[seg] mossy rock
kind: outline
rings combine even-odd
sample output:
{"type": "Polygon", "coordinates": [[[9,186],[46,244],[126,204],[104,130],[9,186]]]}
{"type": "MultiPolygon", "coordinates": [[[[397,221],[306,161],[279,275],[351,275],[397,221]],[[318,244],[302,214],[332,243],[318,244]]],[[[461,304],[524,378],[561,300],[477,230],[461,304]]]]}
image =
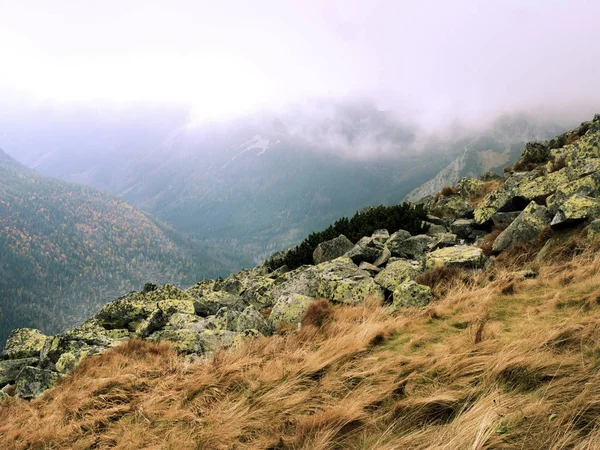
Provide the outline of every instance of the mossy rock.
{"type": "Polygon", "coordinates": [[[39,358],[23,358],[19,359],[5,360],[0,360],[0,388],[8,384],[14,383],[22,369],[27,366],[35,366],[39,362],[39,358]]]}
{"type": "Polygon", "coordinates": [[[314,264],[319,264],[339,257],[343,255],[354,247],[354,245],[347,237],[342,234],[336,238],[319,243],[313,253],[313,260],[314,264]]]}
{"type": "Polygon", "coordinates": [[[18,396],[25,399],[32,399],[39,396],[47,390],[56,385],[60,377],[58,373],[50,370],[27,366],[22,369],[16,381],[15,387],[16,387],[15,393],[18,396]]]}
{"type": "Polygon", "coordinates": [[[425,264],[427,269],[441,266],[471,268],[481,268],[485,265],[486,257],[481,248],[465,245],[442,248],[429,253],[426,258],[425,264]]]}
{"type": "Polygon", "coordinates": [[[444,220],[450,223],[461,218],[472,218],[474,210],[460,195],[452,195],[450,196],[440,196],[431,207],[431,214],[444,220]]]}
{"type": "Polygon", "coordinates": [[[495,240],[492,247],[494,252],[500,252],[513,247],[530,242],[536,238],[544,228],[550,224],[551,220],[551,215],[546,207],[535,204],[535,202],[531,202],[521,213],[495,240]]]}
{"type": "Polygon", "coordinates": [[[393,293],[393,309],[399,309],[421,307],[428,305],[432,298],[432,292],[430,286],[421,285],[413,281],[408,281],[397,288],[393,293]]]}
{"type": "Polygon", "coordinates": [[[128,329],[105,329],[97,319],[93,318],[74,328],[64,333],[63,336],[69,340],[77,340],[82,341],[89,345],[96,346],[110,346],[114,341],[128,338],[131,334],[128,329]]]}
{"type": "Polygon", "coordinates": [[[206,292],[202,297],[194,299],[194,309],[196,314],[204,317],[216,314],[219,309],[223,307],[226,307],[231,309],[240,311],[244,309],[246,305],[242,298],[238,295],[223,291],[206,292]]]}
{"type": "Polygon", "coordinates": [[[45,344],[48,337],[39,330],[30,328],[19,328],[12,331],[7,339],[4,349],[2,353],[2,357],[8,359],[17,359],[35,357],[39,357],[41,351],[45,344]]]}
{"type": "Polygon", "coordinates": [[[393,291],[400,287],[400,286],[413,279],[419,272],[418,267],[408,261],[400,260],[391,263],[377,275],[375,277],[374,281],[386,290],[393,291]]]}
{"type": "Polygon", "coordinates": [[[458,182],[456,186],[460,193],[462,198],[466,200],[475,196],[479,194],[483,188],[485,184],[482,180],[475,178],[465,177],[458,182]]]}
{"type": "Polygon", "coordinates": [[[284,324],[298,324],[311,303],[315,300],[314,298],[299,294],[294,294],[287,296],[282,296],[275,304],[270,314],[269,319],[270,324],[273,329],[276,329],[284,324]]]}
{"type": "Polygon", "coordinates": [[[239,314],[236,320],[236,324],[235,331],[242,332],[248,330],[258,330],[262,335],[268,336],[271,332],[271,328],[263,316],[251,305],[239,314]]]}
{"type": "Polygon", "coordinates": [[[558,208],[558,211],[552,220],[551,225],[554,228],[566,226],[579,223],[587,219],[600,217],[600,200],[576,194],[570,198],[558,208]]]}

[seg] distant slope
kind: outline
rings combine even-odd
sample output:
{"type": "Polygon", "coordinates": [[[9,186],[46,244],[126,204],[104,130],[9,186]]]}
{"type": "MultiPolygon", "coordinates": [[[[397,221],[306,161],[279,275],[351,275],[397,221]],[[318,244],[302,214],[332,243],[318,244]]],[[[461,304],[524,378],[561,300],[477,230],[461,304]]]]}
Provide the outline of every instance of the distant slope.
{"type": "Polygon", "coordinates": [[[411,201],[417,201],[426,196],[435,194],[445,187],[455,185],[462,177],[477,177],[489,171],[493,171],[501,174],[502,168],[518,159],[526,142],[534,140],[543,140],[548,139],[563,131],[562,127],[550,123],[535,121],[527,117],[512,117],[508,116],[497,120],[488,131],[463,138],[460,144],[464,150],[434,177],[425,183],[411,191],[405,199],[411,201]]]}
{"type": "Polygon", "coordinates": [[[9,331],[15,327],[28,326],[40,328],[49,333],[56,332],[88,316],[105,302],[148,281],[190,284],[198,279],[202,272],[211,273],[210,268],[201,266],[209,261],[208,256],[200,258],[200,248],[123,201],[94,189],[40,176],[16,162],[0,150],[0,341],[4,341],[9,331]]]}

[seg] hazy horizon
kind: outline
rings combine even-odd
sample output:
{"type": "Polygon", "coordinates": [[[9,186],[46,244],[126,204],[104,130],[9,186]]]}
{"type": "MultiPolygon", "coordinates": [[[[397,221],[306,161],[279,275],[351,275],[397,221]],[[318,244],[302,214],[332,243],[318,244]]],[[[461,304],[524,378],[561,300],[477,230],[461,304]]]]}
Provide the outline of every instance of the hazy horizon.
{"type": "Polygon", "coordinates": [[[0,47],[0,90],[6,108],[34,108],[42,105],[57,109],[90,108],[133,108],[138,104],[173,105],[189,109],[191,121],[221,121],[266,110],[284,111],[291,105],[309,106],[318,100],[345,101],[364,100],[431,126],[456,120],[479,121],[508,112],[534,110],[548,114],[567,114],[584,119],[600,105],[600,42],[595,35],[595,23],[600,14],[600,3],[588,1],[484,1],[464,0],[451,2],[351,1],[258,1],[251,4],[241,1],[208,2],[176,1],[83,2],[66,1],[46,2],[26,0],[21,2],[0,1],[0,39],[7,44],[0,47]]]}

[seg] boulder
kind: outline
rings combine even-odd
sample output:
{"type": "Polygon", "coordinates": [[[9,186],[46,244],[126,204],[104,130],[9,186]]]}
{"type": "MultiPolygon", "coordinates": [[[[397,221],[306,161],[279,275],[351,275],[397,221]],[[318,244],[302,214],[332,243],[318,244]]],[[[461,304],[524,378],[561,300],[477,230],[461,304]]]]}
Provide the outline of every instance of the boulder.
{"type": "Polygon", "coordinates": [[[475,222],[473,219],[458,219],[450,225],[451,232],[455,234],[459,239],[465,239],[469,238],[473,231],[474,230],[475,222]]]}
{"type": "Polygon", "coordinates": [[[417,259],[421,258],[429,246],[433,245],[435,239],[426,235],[418,235],[409,238],[403,241],[399,244],[391,248],[388,247],[393,255],[406,259],[417,259]]]}
{"type": "Polygon", "coordinates": [[[542,164],[548,161],[551,157],[551,151],[546,142],[533,141],[535,142],[527,142],[523,153],[521,157],[514,166],[516,167],[525,166],[538,164],[542,164]]]}
{"type": "Polygon", "coordinates": [[[461,197],[466,200],[475,196],[479,194],[483,188],[485,183],[481,180],[476,178],[465,177],[460,180],[457,184],[457,188],[460,193],[461,197]]]}
{"type": "Polygon", "coordinates": [[[164,300],[194,300],[190,293],[179,289],[170,285],[166,284],[157,289],[149,292],[131,293],[123,297],[104,306],[101,310],[95,317],[100,325],[107,329],[127,329],[130,331],[136,331],[150,316],[157,308],[158,302],[164,300]]]}
{"type": "Polygon", "coordinates": [[[64,333],[63,336],[66,340],[78,340],[92,346],[100,346],[109,347],[116,341],[127,339],[131,334],[128,329],[105,329],[97,319],[93,318],[80,325],[64,333]]]}
{"type": "Polygon", "coordinates": [[[210,355],[220,348],[227,348],[240,345],[247,334],[226,330],[220,330],[216,331],[210,330],[206,330],[199,334],[199,340],[203,355],[210,355]]]}
{"type": "Polygon", "coordinates": [[[386,248],[390,251],[392,255],[398,254],[399,250],[404,242],[411,237],[410,232],[403,230],[399,230],[391,235],[385,244],[386,248]]]}
{"type": "Polygon", "coordinates": [[[427,268],[433,268],[439,266],[470,268],[482,268],[486,262],[486,257],[482,250],[478,247],[463,245],[442,248],[429,253],[426,257],[425,264],[427,268]]]}
{"type": "Polygon", "coordinates": [[[550,223],[553,228],[558,228],[579,223],[588,219],[600,217],[600,200],[576,194],[568,199],[567,201],[558,208],[558,211],[550,223]]]}
{"type": "Polygon", "coordinates": [[[515,211],[511,212],[498,212],[494,214],[491,218],[494,228],[501,230],[505,229],[518,217],[521,212],[519,211],[515,211]]]}
{"type": "Polygon", "coordinates": [[[547,199],[547,205],[551,212],[555,214],[558,210],[568,199],[577,194],[583,196],[597,198],[600,196],[600,173],[593,173],[563,185],[559,186],[555,193],[547,199]]]}
{"type": "Polygon", "coordinates": [[[474,209],[461,197],[457,195],[450,196],[439,196],[435,203],[431,209],[431,214],[440,218],[450,223],[460,218],[472,218],[474,209]]]}
{"type": "Polygon", "coordinates": [[[28,328],[19,328],[12,331],[9,335],[2,353],[2,357],[6,359],[18,359],[34,357],[39,357],[40,353],[46,342],[47,338],[40,330],[28,328]]]}
{"type": "Polygon", "coordinates": [[[435,239],[431,246],[431,250],[435,250],[441,248],[457,245],[458,241],[457,235],[450,233],[444,233],[431,236],[435,239]]]}
{"type": "Polygon", "coordinates": [[[549,225],[551,220],[551,216],[547,209],[543,206],[538,205],[532,201],[519,215],[495,240],[492,247],[494,252],[500,252],[531,241],[535,239],[545,227],[549,225]]]}
{"type": "Polygon", "coordinates": [[[23,368],[19,374],[15,385],[16,389],[15,392],[17,396],[26,399],[32,399],[42,394],[43,392],[52,387],[59,381],[59,374],[53,371],[28,366],[23,368]]]}
{"type": "Polygon", "coordinates": [[[257,330],[263,335],[267,336],[271,333],[271,329],[268,323],[262,315],[252,306],[249,306],[241,312],[237,318],[236,325],[236,331],[240,332],[248,330],[257,330]]]}
{"type": "Polygon", "coordinates": [[[418,284],[416,282],[411,280],[398,287],[393,293],[393,305],[394,309],[399,309],[417,307],[422,307],[428,305],[432,298],[432,292],[430,287],[418,284]]]}
{"type": "Polygon", "coordinates": [[[203,354],[203,350],[200,331],[188,328],[182,329],[174,329],[168,328],[166,329],[160,330],[150,335],[147,339],[154,342],[168,341],[177,352],[184,354],[203,354]]]}
{"type": "Polygon", "coordinates": [[[23,358],[19,359],[5,360],[0,360],[0,388],[8,384],[14,383],[22,369],[27,366],[35,366],[39,362],[39,358],[23,358]]]}
{"type": "Polygon", "coordinates": [[[356,265],[363,261],[367,262],[372,263],[381,255],[382,248],[379,248],[374,239],[370,237],[364,237],[350,250],[343,256],[350,258],[356,265]]]}
{"type": "Polygon", "coordinates": [[[276,329],[284,324],[291,324],[295,325],[300,323],[302,317],[309,306],[315,299],[314,298],[299,294],[294,294],[287,297],[283,296],[276,302],[269,317],[269,322],[273,329],[276,329]]]}
{"type": "Polygon", "coordinates": [[[225,291],[212,291],[214,292],[209,292],[200,297],[194,299],[193,302],[194,309],[196,314],[203,317],[216,314],[219,309],[223,307],[226,307],[231,309],[240,311],[244,309],[246,305],[243,300],[239,295],[232,294],[225,291]]]}
{"type": "Polygon", "coordinates": [[[319,284],[317,292],[317,296],[327,298],[334,302],[350,304],[357,304],[361,303],[368,297],[374,297],[379,299],[383,299],[383,292],[379,286],[370,277],[368,272],[361,270],[348,258],[342,257],[329,262],[324,263],[314,267],[319,280],[319,284]]]}
{"type": "Polygon", "coordinates": [[[358,269],[363,270],[369,272],[370,275],[374,275],[380,272],[381,272],[382,268],[376,266],[376,265],[365,262],[361,262],[358,269]]]}
{"type": "Polygon", "coordinates": [[[594,239],[600,236],[600,219],[595,219],[597,220],[593,220],[587,228],[588,237],[594,239]]]}
{"type": "Polygon", "coordinates": [[[402,285],[411,280],[419,273],[418,266],[408,261],[402,260],[398,260],[390,264],[375,277],[375,282],[385,289],[390,291],[394,291],[402,285]]]}
{"type": "Polygon", "coordinates": [[[336,238],[319,243],[313,253],[313,261],[315,265],[334,259],[343,255],[352,249],[354,245],[347,237],[342,234],[336,238]]]}
{"type": "Polygon", "coordinates": [[[444,226],[426,222],[424,223],[429,226],[426,235],[433,237],[434,237],[439,234],[447,233],[448,231],[446,227],[444,226]]]}
{"type": "MultiPolygon", "coordinates": [[[[380,256],[373,262],[372,266],[377,267],[383,266],[384,265],[388,262],[392,255],[391,251],[386,247],[384,247],[381,252],[380,256]]],[[[366,264],[370,265],[369,263],[363,262],[361,264],[366,264]]],[[[360,265],[359,268],[361,268],[360,265]]]]}

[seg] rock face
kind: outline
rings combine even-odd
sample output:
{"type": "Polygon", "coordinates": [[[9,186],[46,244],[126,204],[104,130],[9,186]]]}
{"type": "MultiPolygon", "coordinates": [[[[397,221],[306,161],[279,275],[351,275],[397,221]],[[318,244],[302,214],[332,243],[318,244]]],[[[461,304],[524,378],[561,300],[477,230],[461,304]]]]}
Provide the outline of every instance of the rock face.
{"type": "Polygon", "coordinates": [[[499,252],[523,244],[533,241],[545,227],[549,225],[551,220],[551,215],[547,209],[543,206],[538,205],[532,201],[519,215],[496,239],[493,244],[493,252],[499,252]]]}
{"type": "Polygon", "coordinates": [[[313,258],[314,264],[318,264],[335,259],[343,255],[352,249],[354,245],[345,235],[341,235],[336,238],[331,240],[320,243],[314,251],[313,254],[313,258]]]}

